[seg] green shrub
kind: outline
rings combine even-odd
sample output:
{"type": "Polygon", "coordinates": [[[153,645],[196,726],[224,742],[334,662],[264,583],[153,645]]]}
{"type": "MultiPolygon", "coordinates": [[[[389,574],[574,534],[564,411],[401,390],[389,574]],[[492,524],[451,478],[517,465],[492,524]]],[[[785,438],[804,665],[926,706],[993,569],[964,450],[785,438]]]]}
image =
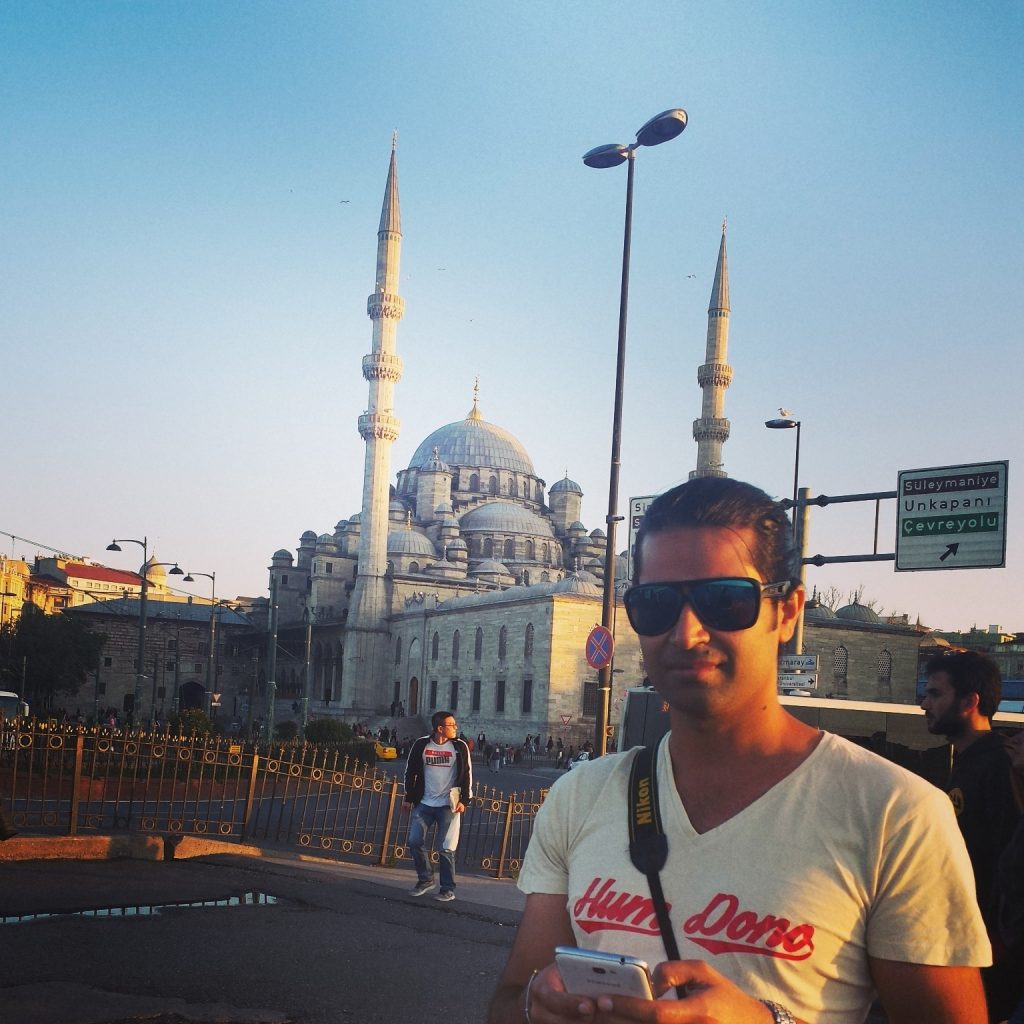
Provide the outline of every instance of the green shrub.
{"type": "Polygon", "coordinates": [[[276,724],[274,730],[274,734],[277,739],[283,742],[289,742],[294,740],[298,734],[298,723],[291,720],[285,720],[276,724]]]}
{"type": "Polygon", "coordinates": [[[181,713],[176,720],[172,721],[172,725],[180,735],[209,735],[212,730],[212,724],[205,712],[200,709],[192,708],[181,713]]]}
{"type": "Polygon", "coordinates": [[[325,718],[309,720],[305,730],[305,737],[308,742],[319,745],[349,743],[353,741],[354,735],[352,728],[344,722],[335,719],[325,718]]]}

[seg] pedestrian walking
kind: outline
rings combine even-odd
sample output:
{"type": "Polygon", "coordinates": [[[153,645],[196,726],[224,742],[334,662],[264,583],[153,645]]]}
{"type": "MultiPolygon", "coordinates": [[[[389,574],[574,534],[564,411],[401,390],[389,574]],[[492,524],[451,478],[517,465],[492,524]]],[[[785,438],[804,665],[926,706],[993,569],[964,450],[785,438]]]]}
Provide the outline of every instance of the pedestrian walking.
{"type": "Polygon", "coordinates": [[[431,718],[432,733],[414,741],[408,756],[405,777],[406,798],[403,806],[411,812],[408,842],[417,872],[417,881],[410,894],[421,897],[434,887],[433,869],[424,848],[429,830],[435,828],[435,844],[439,846],[440,892],[435,898],[443,903],[455,900],[455,855],[459,838],[461,816],[472,797],[472,770],[470,752],[465,742],[459,739],[457,722],[450,711],[438,711],[431,718]]]}

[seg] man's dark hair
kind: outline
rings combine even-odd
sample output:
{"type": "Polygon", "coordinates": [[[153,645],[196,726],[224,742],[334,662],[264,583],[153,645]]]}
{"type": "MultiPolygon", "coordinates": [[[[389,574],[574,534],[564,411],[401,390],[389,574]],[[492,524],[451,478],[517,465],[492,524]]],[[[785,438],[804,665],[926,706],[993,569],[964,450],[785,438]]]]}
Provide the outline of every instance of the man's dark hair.
{"type": "Polygon", "coordinates": [[[793,542],[791,522],[780,504],[751,484],[729,478],[704,477],[688,481],[660,495],[648,508],[641,521],[636,540],[633,579],[640,579],[643,555],[643,543],[647,536],[675,528],[718,527],[737,529],[750,528],[756,537],[751,560],[766,582],[800,581],[799,557],[793,542]]]}
{"type": "Polygon", "coordinates": [[[455,717],[451,711],[446,710],[444,711],[436,711],[431,717],[431,726],[433,731],[437,731],[444,723],[448,717],[455,717]]]}
{"type": "Polygon", "coordinates": [[[926,674],[945,672],[958,699],[969,697],[973,692],[979,695],[978,710],[981,715],[990,719],[996,712],[1002,696],[1001,675],[996,662],[987,655],[974,651],[959,651],[940,654],[930,658],[925,667],[926,674]]]}

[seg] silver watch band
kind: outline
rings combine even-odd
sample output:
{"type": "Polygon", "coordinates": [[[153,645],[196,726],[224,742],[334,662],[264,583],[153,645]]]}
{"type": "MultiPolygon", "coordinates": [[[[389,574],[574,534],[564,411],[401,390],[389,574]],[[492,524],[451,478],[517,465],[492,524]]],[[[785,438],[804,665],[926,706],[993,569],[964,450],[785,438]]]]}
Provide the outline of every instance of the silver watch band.
{"type": "Polygon", "coordinates": [[[760,1000],[769,1010],[773,1014],[774,1024],[796,1024],[796,1020],[791,1012],[779,1003],[769,1000],[760,1000]]]}

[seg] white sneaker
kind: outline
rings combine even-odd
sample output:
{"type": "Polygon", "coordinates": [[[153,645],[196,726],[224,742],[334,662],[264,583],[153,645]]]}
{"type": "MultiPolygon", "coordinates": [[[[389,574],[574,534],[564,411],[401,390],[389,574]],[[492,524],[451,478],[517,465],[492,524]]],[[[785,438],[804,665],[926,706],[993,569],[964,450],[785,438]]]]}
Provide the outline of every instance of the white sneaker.
{"type": "Polygon", "coordinates": [[[415,896],[420,896],[425,894],[435,887],[433,880],[427,880],[425,881],[418,881],[414,887],[410,891],[410,895],[415,896]]]}
{"type": "Polygon", "coordinates": [[[435,900],[441,902],[450,902],[455,900],[455,892],[449,889],[442,889],[436,897],[435,895],[435,900]]]}

